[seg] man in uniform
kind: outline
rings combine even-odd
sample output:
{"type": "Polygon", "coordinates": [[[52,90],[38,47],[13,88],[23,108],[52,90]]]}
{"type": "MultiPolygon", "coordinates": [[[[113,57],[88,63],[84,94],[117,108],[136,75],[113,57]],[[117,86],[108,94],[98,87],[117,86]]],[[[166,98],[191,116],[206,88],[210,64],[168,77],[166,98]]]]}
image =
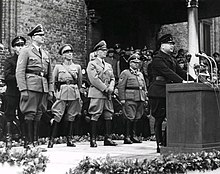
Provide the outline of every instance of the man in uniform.
{"type": "Polygon", "coordinates": [[[71,142],[71,138],[73,126],[73,122],[77,116],[81,113],[81,102],[79,89],[81,88],[82,84],[82,75],[81,66],[78,64],[73,63],[72,58],[73,60],[73,49],[72,45],[68,44],[65,44],[60,48],[59,53],[62,56],[63,62],[62,64],[57,64],[54,69],[53,72],[53,77],[55,84],[56,97],[56,101],[53,105],[51,109],[52,113],[54,116],[54,121],[52,127],[52,132],[50,140],[48,146],[48,148],[52,148],[54,143],[54,138],[56,135],[58,123],[61,121],[62,117],[64,117],[64,126],[67,142],[67,146],[72,147],[76,147],[74,146],[76,145],[71,142]]]}
{"type": "Polygon", "coordinates": [[[118,79],[118,75],[117,77],[118,74],[117,69],[118,63],[117,59],[114,58],[114,49],[113,48],[109,48],[107,55],[107,57],[103,59],[106,61],[106,62],[112,65],[113,71],[116,81],[117,83],[118,79]]]}
{"type": "Polygon", "coordinates": [[[151,65],[152,74],[153,78],[153,81],[148,90],[148,94],[150,105],[151,105],[152,115],[155,119],[155,127],[154,125],[156,138],[157,147],[157,151],[159,154],[160,150],[160,145],[166,145],[166,139],[164,143],[163,141],[162,134],[162,123],[164,120],[166,116],[166,84],[171,83],[183,83],[187,82],[183,79],[187,79],[187,75],[185,71],[179,66],[175,59],[172,55],[174,50],[174,45],[175,43],[171,34],[166,34],[160,38],[158,42],[159,50],[155,56],[153,58],[151,65]]]}
{"type": "Polygon", "coordinates": [[[139,54],[134,54],[129,57],[128,61],[129,65],[129,69],[124,70],[120,75],[118,86],[118,90],[119,98],[121,102],[123,105],[123,113],[125,117],[126,121],[125,125],[125,133],[124,144],[141,143],[141,141],[137,138],[136,134],[137,128],[137,122],[142,116],[144,112],[145,107],[146,95],[147,92],[146,85],[143,75],[139,70],[140,58],[139,54]]]}
{"type": "Polygon", "coordinates": [[[104,145],[107,146],[114,146],[118,145],[114,142],[113,142],[110,136],[111,132],[111,128],[112,116],[114,112],[113,105],[111,98],[111,95],[114,89],[115,82],[115,78],[113,72],[112,66],[108,63],[104,61],[104,57],[105,58],[107,53],[107,49],[106,42],[103,40],[98,43],[94,48],[95,49],[97,53],[97,58],[92,61],[90,61],[87,67],[87,72],[89,80],[91,84],[90,89],[89,87],[88,97],[90,98],[89,113],[91,116],[91,125],[90,142],[90,146],[93,147],[97,147],[96,140],[96,126],[97,122],[101,115],[104,117],[106,125],[106,132],[104,141],[104,145]]]}
{"type": "Polygon", "coordinates": [[[17,64],[16,73],[16,77],[19,89],[21,93],[20,106],[21,111],[24,115],[27,128],[27,134],[28,140],[30,147],[38,145],[38,135],[39,123],[43,112],[45,112],[47,108],[47,102],[52,98],[53,94],[53,87],[52,74],[51,63],[48,52],[47,52],[41,47],[44,43],[45,38],[44,37],[44,31],[42,25],[39,24],[27,35],[31,37],[32,42],[29,46],[22,49],[19,55],[17,64]]]}
{"type": "MultiPolygon", "coordinates": [[[[14,51],[14,55],[10,57],[5,60],[4,69],[5,82],[7,87],[6,89],[5,96],[5,114],[7,122],[6,129],[6,147],[11,148],[12,144],[12,133],[11,131],[13,123],[11,122],[15,121],[16,117],[16,110],[19,119],[22,136],[22,137],[25,143],[24,129],[24,118],[20,111],[19,105],[20,97],[20,93],[18,88],[17,85],[15,74],[18,56],[20,52],[20,51],[24,46],[26,42],[25,38],[21,36],[16,36],[12,41],[12,47],[14,51]]],[[[26,142],[25,144],[24,142],[24,147],[26,144],[26,142]]]]}

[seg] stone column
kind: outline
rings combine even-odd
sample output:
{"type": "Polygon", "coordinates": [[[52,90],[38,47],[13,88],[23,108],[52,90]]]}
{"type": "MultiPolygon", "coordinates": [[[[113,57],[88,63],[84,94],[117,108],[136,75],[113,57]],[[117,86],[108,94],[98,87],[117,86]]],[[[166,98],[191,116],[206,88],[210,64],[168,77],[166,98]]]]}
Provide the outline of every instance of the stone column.
{"type": "Polygon", "coordinates": [[[194,77],[196,77],[195,75],[194,68],[194,64],[199,64],[199,58],[194,55],[198,53],[199,53],[199,43],[198,36],[199,38],[198,21],[198,0],[185,0],[187,1],[188,15],[188,50],[192,57],[189,64],[189,74],[194,77]]]}

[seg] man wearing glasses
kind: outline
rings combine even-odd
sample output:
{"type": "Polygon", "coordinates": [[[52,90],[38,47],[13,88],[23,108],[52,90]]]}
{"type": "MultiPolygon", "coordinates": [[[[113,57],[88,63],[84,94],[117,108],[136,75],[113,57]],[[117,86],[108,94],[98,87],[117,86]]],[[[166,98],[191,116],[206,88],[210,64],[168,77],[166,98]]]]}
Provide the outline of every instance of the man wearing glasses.
{"type": "Polygon", "coordinates": [[[26,147],[34,147],[38,145],[38,139],[39,125],[42,113],[46,111],[47,107],[47,100],[53,96],[53,88],[52,73],[51,64],[48,52],[47,52],[41,47],[44,43],[45,38],[44,37],[44,31],[42,25],[38,24],[35,28],[28,33],[31,38],[32,43],[27,47],[21,50],[20,55],[19,53],[16,71],[16,77],[18,85],[19,91],[21,92],[20,107],[21,111],[24,115],[25,119],[25,123],[27,127],[27,139],[30,146],[26,147]]]}
{"type": "Polygon", "coordinates": [[[106,132],[105,133],[104,145],[107,146],[114,146],[118,145],[116,143],[112,141],[110,134],[111,134],[111,128],[112,116],[114,112],[113,105],[111,98],[111,95],[114,89],[115,83],[115,78],[113,72],[112,66],[108,63],[104,61],[105,56],[106,58],[107,52],[107,47],[106,42],[103,40],[97,44],[94,48],[97,54],[97,56],[94,60],[90,61],[87,67],[87,72],[89,80],[91,84],[90,89],[89,87],[88,97],[90,98],[89,113],[91,115],[91,119],[90,123],[91,125],[90,140],[90,147],[97,147],[96,140],[96,134],[97,122],[101,115],[104,117],[105,123],[106,132]]]}
{"type": "Polygon", "coordinates": [[[15,74],[16,66],[18,58],[20,51],[24,46],[26,42],[25,38],[21,36],[16,36],[12,41],[11,45],[14,52],[13,56],[10,57],[5,60],[4,69],[4,74],[6,86],[7,86],[5,94],[5,114],[7,122],[6,127],[6,146],[7,148],[11,148],[12,144],[12,126],[14,120],[15,122],[16,118],[16,110],[20,123],[21,127],[20,125],[22,136],[23,138],[24,136],[24,118],[20,111],[19,104],[20,97],[20,93],[18,89],[15,74]]]}
{"type": "Polygon", "coordinates": [[[166,145],[166,138],[163,138],[162,133],[162,122],[165,120],[166,116],[166,84],[173,83],[185,83],[186,81],[187,75],[185,71],[181,68],[172,55],[173,55],[175,44],[174,40],[171,34],[166,34],[161,37],[158,41],[159,50],[157,54],[153,57],[151,68],[152,71],[153,81],[150,86],[148,90],[148,95],[152,113],[152,115],[155,119],[155,127],[154,125],[157,147],[157,151],[159,154],[160,150],[160,146],[162,145],[166,145]]]}

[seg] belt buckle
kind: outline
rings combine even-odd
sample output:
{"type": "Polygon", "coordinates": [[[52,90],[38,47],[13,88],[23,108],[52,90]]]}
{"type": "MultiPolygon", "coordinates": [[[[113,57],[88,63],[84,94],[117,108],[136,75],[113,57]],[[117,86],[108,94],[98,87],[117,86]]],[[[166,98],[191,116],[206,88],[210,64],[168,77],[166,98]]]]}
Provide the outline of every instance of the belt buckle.
{"type": "Polygon", "coordinates": [[[42,76],[44,76],[44,72],[40,72],[40,76],[44,77],[42,76]]]}
{"type": "Polygon", "coordinates": [[[140,85],[139,89],[142,90],[142,87],[140,85]]]}
{"type": "Polygon", "coordinates": [[[67,86],[68,85],[70,85],[70,80],[68,78],[66,81],[67,86]]]}

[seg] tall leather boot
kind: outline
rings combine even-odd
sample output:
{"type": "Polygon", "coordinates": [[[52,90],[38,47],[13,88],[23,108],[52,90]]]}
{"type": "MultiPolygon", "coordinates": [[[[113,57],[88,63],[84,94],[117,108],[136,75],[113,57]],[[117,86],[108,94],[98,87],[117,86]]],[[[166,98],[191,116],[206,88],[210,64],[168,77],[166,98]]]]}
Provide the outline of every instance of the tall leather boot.
{"type": "Polygon", "coordinates": [[[106,134],[104,140],[104,146],[115,146],[118,144],[113,141],[112,140],[111,135],[110,137],[111,133],[111,120],[107,120],[105,121],[106,127],[106,134]]]}
{"type": "Polygon", "coordinates": [[[131,122],[130,120],[126,119],[125,124],[125,131],[124,144],[132,144],[133,143],[130,138],[130,134],[131,122]]]}
{"type": "Polygon", "coordinates": [[[13,148],[12,147],[12,138],[11,129],[12,123],[11,122],[7,122],[6,127],[6,147],[9,149],[13,148]]]}
{"type": "Polygon", "coordinates": [[[22,144],[23,142],[23,146],[25,149],[27,145],[27,141],[26,132],[27,132],[26,127],[24,116],[18,108],[18,115],[20,126],[21,138],[22,144]]]}
{"type": "Polygon", "coordinates": [[[26,131],[28,132],[26,132],[27,138],[27,144],[26,148],[31,148],[33,145],[34,140],[32,139],[34,139],[33,136],[34,138],[33,133],[33,128],[34,130],[33,125],[33,120],[25,120],[25,123],[27,127],[26,131]]]}
{"type": "Polygon", "coordinates": [[[48,148],[53,148],[54,142],[54,138],[56,137],[58,125],[58,121],[57,123],[54,119],[52,126],[51,134],[50,139],[48,144],[48,148]]]}
{"type": "Polygon", "coordinates": [[[75,147],[76,145],[75,144],[71,142],[71,138],[73,129],[73,122],[71,121],[67,121],[65,122],[66,126],[64,126],[68,128],[66,129],[67,131],[66,135],[67,145],[69,147],[75,147]]]}
{"type": "Polygon", "coordinates": [[[33,141],[34,139],[33,143],[34,147],[38,146],[39,145],[38,141],[39,135],[39,127],[40,121],[34,121],[34,135],[33,133],[34,136],[33,141]]]}
{"type": "Polygon", "coordinates": [[[27,133],[25,121],[23,120],[20,121],[21,136],[21,137],[24,144],[23,145],[24,148],[28,147],[27,146],[27,137],[26,133],[27,133]]]}
{"type": "Polygon", "coordinates": [[[142,143],[138,138],[136,134],[137,128],[137,121],[139,120],[133,120],[131,123],[131,127],[132,125],[131,130],[131,141],[134,143],[142,143]]]}
{"type": "Polygon", "coordinates": [[[156,118],[155,121],[154,130],[155,128],[155,133],[157,148],[157,153],[160,153],[160,147],[162,140],[162,123],[163,119],[161,118],[156,118]]]}
{"type": "Polygon", "coordinates": [[[91,120],[90,123],[91,130],[89,131],[91,131],[90,134],[90,147],[97,147],[96,138],[96,128],[97,124],[96,126],[97,122],[93,120],[91,120]]]}

